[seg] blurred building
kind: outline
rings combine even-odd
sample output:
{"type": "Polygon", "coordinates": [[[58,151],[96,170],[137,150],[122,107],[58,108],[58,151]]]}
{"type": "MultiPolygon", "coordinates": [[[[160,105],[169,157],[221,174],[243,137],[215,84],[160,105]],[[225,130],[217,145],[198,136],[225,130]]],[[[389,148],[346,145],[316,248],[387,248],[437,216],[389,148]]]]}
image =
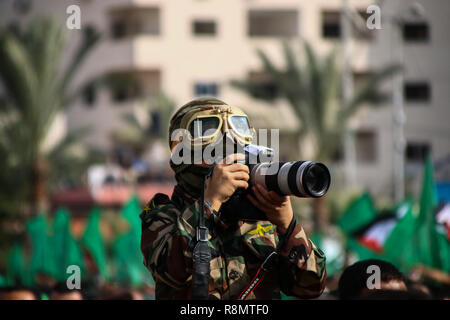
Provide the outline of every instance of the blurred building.
{"type": "MultiPolygon", "coordinates": [[[[162,90],[179,105],[199,96],[214,96],[247,111],[255,127],[266,128],[279,128],[282,139],[280,150],[283,157],[293,159],[298,144],[295,135],[299,123],[290,107],[285,102],[278,102],[275,107],[255,101],[229,85],[230,79],[242,79],[248,76],[265,81],[255,49],[263,49],[278,65],[284,63],[280,39],[286,39],[300,49],[300,38],[309,41],[319,53],[324,54],[341,45],[342,36],[341,13],[343,0],[230,0],[226,1],[208,0],[167,1],[159,0],[82,0],[78,1],[52,0],[2,0],[0,4],[1,24],[17,20],[26,21],[40,15],[52,13],[65,22],[68,16],[66,9],[71,3],[81,6],[81,30],[69,30],[68,56],[75,47],[83,33],[92,28],[102,33],[104,39],[79,72],[76,80],[77,84],[106,73],[115,79],[125,79],[129,85],[87,90],[82,98],[69,109],[65,118],[67,131],[90,124],[96,129],[87,139],[88,143],[102,149],[111,148],[111,134],[122,125],[121,114],[133,111],[144,97],[162,90]]],[[[450,50],[449,23],[450,4],[449,0],[418,1],[424,10],[418,13],[411,9],[412,0],[388,0],[377,2],[381,9],[381,30],[354,31],[349,42],[350,58],[354,87],[375,69],[403,59],[405,69],[402,93],[406,118],[405,132],[406,146],[406,179],[415,194],[420,183],[424,156],[430,150],[435,160],[447,163],[450,152],[450,90],[450,66],[447,61],[450,50]]],[[[390,101],[383,107],[367,111],[355,118],[352,126],[356,132],[354,141],[356,160],[354,167],[357,185],[369,188],[374,194],[392,195],[393,175],[393,109],[390,101]]],[[[366,8],[375,1],[359,0],[347,0],[356,20],[367,17],[366,8]]],[[[345,182],[345,154],[334,168],[335,182],[345,182]]],[[[387,81],[386,90],[392,90],[394,83],[387,81]]],[[[448,168],[441,178],[450,180],[448,168]]],[[[159,122],[156,109],[152,122],[159,122]]]]}

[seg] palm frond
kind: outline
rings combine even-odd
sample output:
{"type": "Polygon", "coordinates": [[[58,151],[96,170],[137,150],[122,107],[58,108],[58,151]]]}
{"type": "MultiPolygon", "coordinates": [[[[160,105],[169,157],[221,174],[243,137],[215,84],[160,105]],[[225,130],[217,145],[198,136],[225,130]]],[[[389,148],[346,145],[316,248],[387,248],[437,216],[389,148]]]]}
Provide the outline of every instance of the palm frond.
{"type": "Polygon", "coordinates": [[[376,106],[385,101],[388,95],[380,92],[379,86],[385,79],[390,77],[403,69],[400,65],[396,64],[394,65],[390,65],[376,72],[356,91],[347,105],[343,109],[341,113],[339,119],[343,124],[363,106],[367,104],[371,106],[376,106]]]}
{"type": "MultiPolygon", "coordinates": [[[[358,88],[346,105],[342,105],[342,98],[340,92],[341,73],[336,62],[337,51],[333,50],[324,57],[318,56],[309,43],[305,41],[302,46],[305,61],[304,65],[298,65],[295,53],[288,43],[282,43],[285,62],[285,69],[278,68],[263,51],[258,50],[258,55],[262,63],[263,69],[270,77],[280,97],[286,99],[295,111],[301,123],[301,128],[299,132],[299,138],[313,139],[316,146],[318,159],[330,159],[341,144],[343,134],[347,128],[347,120],[366,104],[376,105],[384,101],[387,95],[379,90],[380,84],[387,78],[400,70],[398,66],[389,66],[373,74],[364,85],[358,88]]],[[[247,79],[231,81],[233,86],[257,98],[271,102],[275,97],[264,96],[264,87],[258,82],[247,79]]]]}
{"type": "Polygon", "coordinates": [[[146,130],[146,128],[142,128],[141,124],[133,113],[124,113],[123,115],[122,113],[122,118],[126,124],[127,124],[132,127],[137,128],[141,130],[146,130]]]}
{"type": "Polygon", "coordinates": [[[267,85],[258,81],[253,80],[249,79],[244,80],[231,80],[230,85],[237,89],[238,89],[248,94],[257,100],[266,101],[270,102],[274,101],[276,97],[271,91],[267,90],[267,85]]]}
{"type": "Polygon", "coordinates": [[[322,97],[321,101],[322,105],[318,116],[320,123],[319,127],[321,131],[327,131],[327,128],[332,127],[337,118],[338,111],[338,104],[336,100],[339,95],[339,87],[340,73],[337,66],[336,61],[337,52],[334,50],[326,56],[321,67],[320,73],[321,85],[321,93],[322,97]]]}
{"type": "Polygon", "coordinates": [[[18,110],[24,113],[28,112],[27,108],[34,103],[36,98],[38,82],[28,53],[24,45],[13,35],[3,30],[0,33],[0,78],[5,90],[5,96],[18,110]]]}
{"type": "Polygon", "coordinates": [[[71,90],[70,92],[65,92],[65,94],[61,103],[64,106],[70,106],[81,96],[87,92],[87,90],[93,89],[95,90],[105,84],[105,78],[102,74],[101,76],[97,76],[87,80],[76,88],[71,90]]]}
{"type": "Polygon", "coordinates": [[[310,112],[305,112],[307,117],[307,121],[310,123],[310,127],[317,132],[320,132],[321,128],[321,122],[323,107],[323,87],[322,82],[319,62],[316,57],[316,55],[309,43],[305,41],[304,45],[304,49],[306,54],[306,65],[308,85],[308,94],[307,98],[308,110],[310,112]]]}
{"type": "MultiPolygon", "coordinates": [[[[93,29],[86,29],[85,33],[84,31],[82,42],[73,56],[71,62],[65,71],[61,81],[61,85],[60,90],[67,93],[67,97],[64,97],[63,103],[65,107],[69,105],[68,101],[73,101],[76,97],[76,95],[70,95],[67,91],[70,84],[75,74],[89,54],[99,42],[102,36],[98,32],[93,29]]],[[[82,92],[82,88],[74,91],[78,94],[82,92]]],[[[99,81],[97,79],[93,81],[99,81]]]]}
{"type": "Polygon", "coordinates": [[[89,126],[86,126],[73,130],[67,133],[61,141],[49,151],[47,156],[51,161],[66,153],[68,149],[72,147],[77,144],[80,144],[87,135],[91,132],[92,128],[89,126]]]}
{"type": "Polygon", "coordinates": [[[261,61],[263,66],[263,70],[271,77],[276,80],[281,75],[279,70],[278,69],[271,61],[265,53],[261,49],[257,49],[257,54],[261,61]]]}

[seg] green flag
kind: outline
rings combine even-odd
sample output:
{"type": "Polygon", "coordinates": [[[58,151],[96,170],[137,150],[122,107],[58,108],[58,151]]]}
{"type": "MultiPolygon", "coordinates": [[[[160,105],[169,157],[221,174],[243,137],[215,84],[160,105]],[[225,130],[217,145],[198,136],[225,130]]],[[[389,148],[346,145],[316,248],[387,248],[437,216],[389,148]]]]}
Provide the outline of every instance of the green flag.
{"type": "Polygon", "coordinates": [[[7,283],[10,285],[19,284],[26,285],[30,285],[30,280],[28,276],[28,272],[27,267],[25,262],[23,246],[18,243],[15,243],[10,251],[8,256],[7,273],[7,283]]]}
{"type": "Polygon", "coordinates": [[[143,264],[143,257],[140,250],[141,230],[141,221],[139,216],[141,211],[138,198],[134,195],[124,206],[122,210],[122,216],[129,224],[129,228],[128,232],[119,236],[115,241],[113,245],[113,249],[115,264],[116,278],[120,281],[125,281],[137,286],[146,283],[150,285],[154,284],[153,280],[143,264]]]}
{"type": "Polygon", "coordinates": [[[57,271],[56,258],[52,246],[52,242],[47,232],[47,221],[42,213],[27,222],[26,227],[27,232],[31,239],[32,251],[31,259],[29,268],[33,283],[38,273],[44,273],[49,276],[56,277],[57,271]]]}
{"type": "Polygon", "coordinates": [[[54,252],[57,258],[58,267],[57,271],[57,280],[61,281],[65,280],[68,276],[66,272],[68,266],[73,265],[79,266],[82,273],[84,270],[84,265],[81,251],[76,241],[72,236],[70,230],[70,224],[68,210],[61,208],[56,212],[53,224],[53,239],[54,252]]]}
{"type": "Polygon", "coordinates": [[[0,276],[0,287],[3,287],[7,285],[7,281],[5,277],[1,275],[0,276]]]}
{"type": "Polygon", "coordinates": [[[347,241],[347,249],[353,253],[357,256],[358,260],[377,259],[385,259],[379,254],[365,246],[360,244],[357,239],[356,239],[352,237],[348,237],[346,241],[347,241]]]}
{"type": "Polygon", "coordinates": [[[141,220],[139,216],[141,212],[138,196],[133,196],[124,206],[122,210],[122,217],[126,219],[130,227],[130,231],[133,235],[135,239],[133,240],[137,243],[140,243],[141,233],[141,220]]]}
{"type": "Polygon", "coordinates": [[[438,202],[437,199],[437,194],[434,182],[433,173],[433,166],[431,156],[428,156],[426,162],[424,173],[423,183],[420,201],[420,206],[419,215],[417,219],[417,229],[415,235],[415,243],[417,246],[417,255],[420,262],[430,267],[442,270],[449,268],[450,261],[448,243],[444,238],[444,236],[438,232],[436,218],[434,212],[438,202]]]}
{"type": "Polygon", "coordinates": [[[135,286],[140,285],[143,281],[143,277],[144,275],[141,271],[140,264],[136,258],[136,253],[134,249],[130,244],[131,243],[130,238],[132,235],[128,233],[118,237],[113,244],[113,249],[115,268],[115,277],[119,282],[123,282],[130,283],[135,286]]]}
{"type": "Polygon", "coordinates": [[[282,300],[294,300],[294,297],[285,295],[282,291],[280,291],[281,299],[282,300]]]}
{"type": "Polygon", "coordinates": [[[372,200],[369,193],[365,193],[350,204],[348,208],[340,218],[338,221],[338,225],[344,233],[349,234],[358,230],[362,227],[372,222],[376,215],[372,200]]]}
{"type": "Polygon", "coordinates": [[[443,271],[450,273],[450,243],[445,234],[443,229],[443,232],[441,233],[437,231],[436,239],[437,247],[439,248],[438,255],[439,253],[440,269],[443,271]]]}
{"type": "Polygon", "coordinates": [[[104,244],[100,230],[99,222],[100,220],[100,212],[99,208],[95,207],[91,212],[87,224],[85,231],[81,240],[82,245],[85,247],[92,257],[103,280],[105,280],[107,276],[106,254],[104,244]]]}
{"type": "Polygon", "coordinates": [[[385,242],[383,248],[385,259],[397,266],[402,272],[407,273],[411,265],[412,256],[411,256],[414,250],[412,240],[415,230],[415,217],[413,213],[413,199],[408,199],[398,204],[395,211],[400,218],[385,242]]]}

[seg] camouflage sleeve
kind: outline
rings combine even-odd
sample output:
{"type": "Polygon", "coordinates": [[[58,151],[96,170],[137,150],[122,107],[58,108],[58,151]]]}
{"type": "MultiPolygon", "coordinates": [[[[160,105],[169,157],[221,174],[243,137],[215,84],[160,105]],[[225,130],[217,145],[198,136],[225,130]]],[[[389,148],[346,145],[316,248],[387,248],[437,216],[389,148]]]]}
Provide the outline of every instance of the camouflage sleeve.
{"type": "Polygon", "coordinates": [[[323,291],[325,287],[326,275],[325,261],[326,259],[324,254],[307,236],[302,226],[298,223],[280,252],[280,271],[281,288],[285,294],[294,296],[305,299],[318,297],[323,291]]]}
{"type": "MultiPolygon", "coordinates": [[[[153,199],[145,208],[141,216],[142,222],[142,229],[141,248],[144,258],[144,264],[150,271],[155,280],[162,282],[174,289],[181,289],[189,286],[192,274],[192,250],[195,238],[195,232],[197,225],[199,210],[199,204],[198,200],[181,212],[170,202],[156,205],[153,199]]],[[[209,218],[210,212],[206,206],[205,209],[206,223],[210,223],[209,218]]]]}

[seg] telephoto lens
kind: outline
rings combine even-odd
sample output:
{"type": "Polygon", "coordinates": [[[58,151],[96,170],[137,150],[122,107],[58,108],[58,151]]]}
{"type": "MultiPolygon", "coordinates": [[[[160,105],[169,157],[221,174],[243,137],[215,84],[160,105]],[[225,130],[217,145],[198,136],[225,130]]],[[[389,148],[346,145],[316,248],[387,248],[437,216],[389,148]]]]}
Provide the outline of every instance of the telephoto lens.
{"type": "Polygon", "coordinates": [[[250,165],[250,184],[262,184],[268,191],[272,190],[282,195],[293,195],[299,197],[311,197],[316,198],[324,196],[328,190],[330,185],[331,179],[330,173],[327,167],[323,164],[319,162],[309,161],[294,161],[290,162],[265,162],[254,165],[250,165]],[[270,165],[278,169],[274,170],[269,170],[270,165]]]}

